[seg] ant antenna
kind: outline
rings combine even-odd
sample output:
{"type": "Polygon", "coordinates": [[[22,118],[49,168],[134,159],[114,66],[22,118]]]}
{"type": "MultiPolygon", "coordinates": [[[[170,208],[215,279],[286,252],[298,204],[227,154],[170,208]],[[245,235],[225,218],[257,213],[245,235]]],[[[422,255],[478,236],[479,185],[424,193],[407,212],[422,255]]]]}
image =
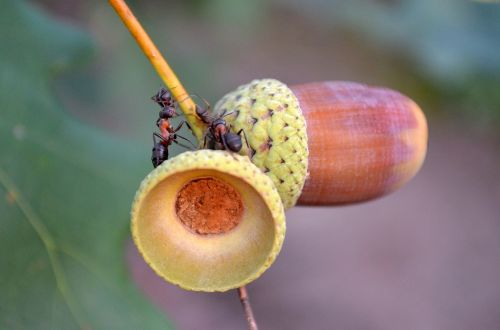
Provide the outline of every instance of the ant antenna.
{"type": "Polygon", "coordinates": [[[224,113],[228,110],[227,109],[222,113],[221,118],[223,118],[227,116],[231,115],[235,113],[235,111],[232,111],[228,113],[224,113]]]}
{"type": "Polygon", "coordinates": [[[194,96],[199,99],[202,100],[205,105],[208,109],[211,108],[210,104],[206,99],[202,97],[197,94],[190,94],[183,99],[178,102],[181,103],[183,102],[190,97],[192,97],[194,96]]]}
{"type": "Polygon", "coordinates": [[[179,104],[185,101],[190,98],[190,95],[186,93],[182,94],[184,95],[188,95],[186,97],[181,100],[178,101],[179,104]]]}
{"type": "Polygon", "coordinates": [[[200,96],[197,94],[191,94],[191,96],[193,96],[197,97],[197,98],[202,100],[207,108],[208,109],[212,108],[211,107],[210,103],[204,98],[200,96]]]}

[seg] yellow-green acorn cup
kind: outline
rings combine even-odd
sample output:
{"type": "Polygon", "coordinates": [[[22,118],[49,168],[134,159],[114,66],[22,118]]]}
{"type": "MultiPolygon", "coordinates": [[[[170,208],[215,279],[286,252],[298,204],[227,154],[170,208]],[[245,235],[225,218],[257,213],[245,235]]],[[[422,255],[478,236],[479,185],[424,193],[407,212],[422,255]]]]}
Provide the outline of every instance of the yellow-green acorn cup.
{"type": "Polygon", "coordinates": [[[134,241],[147,263],[164,279],[185,289],[199,291],[224,291],[243,286],[257,278],[272,264],[280,250],[285,236],[285,219],[283,206],[279,195],[271,180],[244,156],[224,151],[200,150],[192,152],[185,152],[166,161],[150,173],[142,182],[132,206],[132,232],[134,241]]]}

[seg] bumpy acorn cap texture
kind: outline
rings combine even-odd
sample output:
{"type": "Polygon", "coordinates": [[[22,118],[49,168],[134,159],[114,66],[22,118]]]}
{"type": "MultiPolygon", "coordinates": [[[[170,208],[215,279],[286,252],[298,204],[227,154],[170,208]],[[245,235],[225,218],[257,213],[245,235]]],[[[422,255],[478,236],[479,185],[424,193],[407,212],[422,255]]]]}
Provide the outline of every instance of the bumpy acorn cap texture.
{"type": "Polygon", "coordinates": [[[216,104],[214,109],[215,113],[220,114],[234,112],[225,118],[235,133],[243,129],[248,139],[250,149],[249,151],[244,142],[240,154],[250,156],[251,160],[259,169],[270,177],[279,192],[285,209],[292,207],[300,196],[307,175],[308,159],[308,149],[306,127],[306,122],[300,109],[298,101],[294,94],[285,84],[273,79],[255,80],[248,84],[240,86],[234,91],[226,95],[216,104]]]}
{"type": "Polygon", "coordinates": [[[243,286],[259,277],[274,261],[281,248],[285,234],[285,216],[280,197],[271,180],[245,157],[224,151],[206,150],[199,150],[192,152],[186,152],[168,160],[151,172],[142,182],[133,203],[131,215],[131,223],[134,242],[147,263],[164,279],[185,289],[199,291],[224,291],[243,286]],[[198,214],[199,222],[185,223],[184,218],[188,218],[203,208],[211,214],[224,211],[225,203],[233,204],[241,203],[237,224],[225,229],[227,217],[221,216],[219,226],[207,223],[206,214],[198,214]],[[200,189],[205,189],[206,182],[211,182],[216,190],[204,195],[198,195],[189,190],[184,194],[184,190],[197,185],[204,185],[200,189]],[[211,199],[224,204],[218,209],[213,209],[207,200],[211,199]],[[218,191],[219,187],[226,187],[218,191]]]}

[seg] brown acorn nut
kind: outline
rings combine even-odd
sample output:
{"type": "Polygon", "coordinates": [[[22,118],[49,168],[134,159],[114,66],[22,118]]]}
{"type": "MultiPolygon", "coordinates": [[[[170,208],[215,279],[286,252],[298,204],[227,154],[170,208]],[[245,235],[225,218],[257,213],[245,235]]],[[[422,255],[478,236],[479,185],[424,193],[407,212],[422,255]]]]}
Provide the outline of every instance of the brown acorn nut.
{"type": "Polygon", "coordinates": [[[307,205],[329,205],[359,202],[379,197],[397,189],[410,180],[419,170],[424,160],[427,148],[428,132],[425,116],[417,104],[407,97],[395,91],[386,88],[374,87],[356,83],[329,81],[290,86],[297,98],[306,121],[309,153],[308,166],[308,174],[298,204],[307,205]]]}

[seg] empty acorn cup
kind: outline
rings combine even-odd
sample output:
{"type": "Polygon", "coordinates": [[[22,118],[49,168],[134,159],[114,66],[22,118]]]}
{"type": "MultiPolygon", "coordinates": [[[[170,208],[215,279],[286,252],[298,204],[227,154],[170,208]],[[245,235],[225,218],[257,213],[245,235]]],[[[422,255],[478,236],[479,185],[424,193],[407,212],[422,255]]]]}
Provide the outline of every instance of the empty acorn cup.
{"type": "Polygon", "coordinates": [[[199,291],[224,291],[243,286],[260,276],[273,262],[281,248],[285,233],[285,216],[280,197],[270,178],[264,174],[245,157],[223,151],[207,150],[200,150],[192,152],[185,152],[166,161],[154,170],[145,178],[136,194],[132,209],[132,232],[135,243],[147,263],[164,279],[185,289],[199,291]]]}

